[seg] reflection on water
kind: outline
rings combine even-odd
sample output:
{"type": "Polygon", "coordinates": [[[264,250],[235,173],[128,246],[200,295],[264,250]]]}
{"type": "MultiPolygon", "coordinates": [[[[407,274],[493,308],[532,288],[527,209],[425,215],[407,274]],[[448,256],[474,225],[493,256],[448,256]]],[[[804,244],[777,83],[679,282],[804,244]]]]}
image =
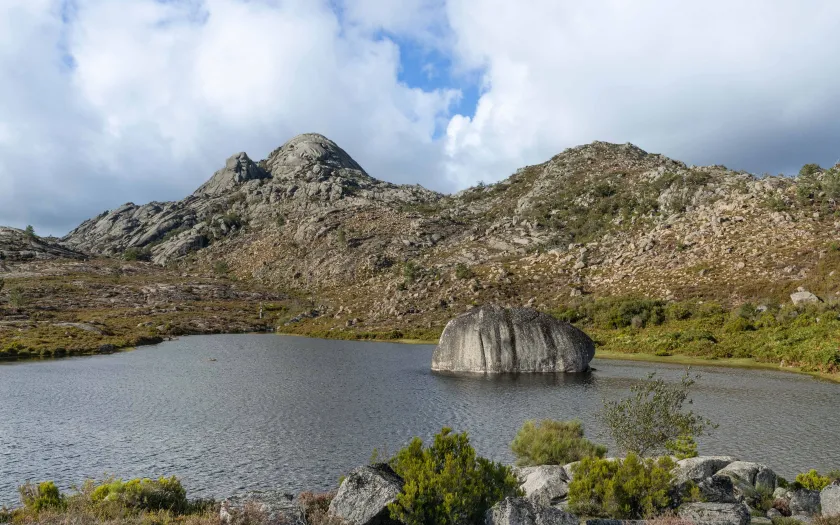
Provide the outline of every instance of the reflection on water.
{"type": "MultiPolygon", "coordinates": [[[[656,368],[669,380],[679,381],[681,367],[632,362],[595,361],[591,374],[459,376],[429,372],[432,347],[322,340],[268,335],[196,336],[117,355],[0,365],[0,504],[16,503],[16,484],[26,480],[55,479],[62,487],[106,473],[124,477],[174,475],[182,476],[191,494],[222,496],[247,489],[274,488],[279,490],[330,489],[350,469],[367,461],[374,447],[393,452],[416,435],[428,439],[443,426],[468,431],[479,452],[497,460],[512,461],[507,445],[526,418],[582,419],[590,439],[610,444],[595,415],[605,399],[625,395],[630,386],[656,368]]],[[[769,464],[786,477],[808,468],[840,468],[840,386],[777,372],[705,367],[694,391],[694,409],[720,424],[718,431],[700,441],[701,453],[729,454],[769,464]]]]}

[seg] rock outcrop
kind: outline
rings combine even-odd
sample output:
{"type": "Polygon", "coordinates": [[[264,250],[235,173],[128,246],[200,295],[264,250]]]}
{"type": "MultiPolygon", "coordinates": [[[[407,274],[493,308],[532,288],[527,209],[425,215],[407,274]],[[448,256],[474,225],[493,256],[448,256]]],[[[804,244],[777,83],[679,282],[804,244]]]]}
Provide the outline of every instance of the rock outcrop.
{"type": "Polygon", "coordinates": [[[508,309],[496,306],[485,306],[473,310],[454,319],[446,325],[432,358],[432,371],[495,373],[522,372],[582,372],[588,370],[590,362],[594,356],[594,343],[585,333],[573,326],[548,315],[529,308],[514,308],[508,309]]]}
{"type": "Polygon", "coordinates": [[[684,519],[689,520],[695,523],[713,523],[721,525],[748,525],[750,522],[750,513],[746,505],[739,503],[692,503],[683,505],[679,509],[679,516],[684,519]]]}
{"type": "Polygon", "coordinates": [[[395,521],[391,520],[387,505],[393,502],[402,489],[403,480],[385,463],[375,465],[363,466],[352,471],[342,483],[335,497],[329,505],[328,516],[338,520],[345,525],[398,525],[395,521]]]}
{"type": "Polygon", "coordinates": [[[85,255],[77,251],[68,248],[50,240],[33,234],[28,234],[23,230],[15,228],[0,226],[0,260],[15,261],[43,260],[56,259],[83,259],[85,255]]]}
{"type": "Polygon", "coordinates": [[[568,486],[570,479],[564,466],[558,465],[542,465],[527,467],[515,467],[514,472],[520,481],[526,498],[538,505],[547,506],[555,505],[564,500],[568,494],[568,486]]]}
{"type": "Polygon", "coordinates": [[[485,525],[580,525],[577,517],[563,510],[537,504],[527,499],[507,497],[486,512],[485,525]]]}
{"type": "Polygon", "coordinates": [[[840,483],[834,483],[827,486],[821,491],[820,495],[821,511],[824,516],[840,516],[840,483]]]}

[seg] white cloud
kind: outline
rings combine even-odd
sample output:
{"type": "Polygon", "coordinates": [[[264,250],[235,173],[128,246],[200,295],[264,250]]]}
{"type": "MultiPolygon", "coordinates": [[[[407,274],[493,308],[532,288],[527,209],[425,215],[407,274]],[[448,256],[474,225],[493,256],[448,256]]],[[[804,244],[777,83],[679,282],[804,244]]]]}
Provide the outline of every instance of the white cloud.
{"type": "Polygon", "coordinates": [[[39,230],[64,233],[81,220],[130,200],[138,202],[181,198],[203,182],[230,154],[244,150],[258,159],[297,133],[316,131],[333,138],[375,176],[397,182],[418,182],[437,189],[456,189],[475,182],[499,180],[523,165],[541,162],[567,147],[596,140],[627,142],[692,163],[720,163],[756,171],[794,170],[804,162],[832,163],[840,153],[840,4],[832,0],[808,0],[794,4],[783,0],[704,1],[532,0],[526,5],[501,0],[75,0],[67,22],[66,0],[1,0],[0,5],[0,153],[0,224],[34,224],[39,230]],[[413,44],[411,64],[436,79],[463,78],[465,85],[480,74],[481,95],[475,111],[453,116],[450,109],[461,94],[458,89],[419,90],[399,82],[405,43],[413,44]],[[452,57],[452,71],[423,54],[432,49],[432,57],[452,57]]]}
{"type": "Polygon", "coordinates": [[[738,169],[790,169],[807,161],[826,160],[831,142],[839,152],[840,58],[836,35],[840,33],[840,4],[830,1],[787,2],[783,1],[624,2],[615,0],[581,2],[546,0],[529,1],[528,7],[502,0],[449,0],[449,21],[456,38],[456,55],[465,66],[485,68],[484,90],[474,116],[453,116],[447,131],[448,174],[462,184],[507,176],[519,166],[541,162],[566,147],[595,140],[636,143],[642,147],[696,163],[727,163],[738,169]]]}
{"type": "Polygon", "coordinates": [[[0,192],[0,224],[24,225],[28,222],[60,234],[85,218],[124,202],[181,198],[200,184],[232,154],[243,149],[258,159],[296,134],[309,131],[323,132],[346,149],[375,176],[399,182],[414,182],[442,169],[433,136],[459,94],[457,90],[421,91],[398,83],[400,49],[392,41],[345,29],[328,4],[306,0],[264,1],[221,0],[160,2],[153,0],[79,0],[70,24],[62,23],[59,2],[9,0],[0,7],[0,19],[14,23],[0,62],[5,79],[21,64],[28,64],[13,85],[0,86],[0,129],[14,131],[0,137],[0,181],[12,190],[0,192]],[[75,60],[75,69],[62,65],[62,43],[75,60]]]}

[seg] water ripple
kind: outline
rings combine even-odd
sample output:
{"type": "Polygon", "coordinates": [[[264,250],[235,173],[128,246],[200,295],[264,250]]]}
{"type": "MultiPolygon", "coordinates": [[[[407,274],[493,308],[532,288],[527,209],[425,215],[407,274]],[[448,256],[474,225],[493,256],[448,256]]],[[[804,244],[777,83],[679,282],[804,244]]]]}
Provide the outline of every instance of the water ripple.
{"type": "MultiPolygon", "coordinates": [[[[222,496],[246,490],[273,489],[292,492],[307,489],[329,489],[352,467],[367,462],[374,447],[393,452],[417,435],[427,440],[444,425],[469,432],[479,453],[503,461],[513,460],[507,446],[525,419],[582,419],[591,438],[609,444],[608,436],[594,417],[604,398],[618,397],[655,367],[669,380],[677,381],[682,370],[677,367],[628,362],[594,362],[596,372],[583,376],[462,377],[430,374],[431,346],[329,341],[268,335],[194,336],[118,355],[0,365],[0,486],[0,505],[17,503],[16,487],[21,481],[53,479],[65,489],[87,477],[100,478],[106,473],[123,477],[177,475],[183,478],[191,495],[222,496]]],[[[732,455],[769,464],[785,477],[810,468],[826,470],[840,466],[840,385],[775,372],[706,368],[694,394],[694,408],[721,425],[716,432],[700,441],[701,452],[732,455]]]]}

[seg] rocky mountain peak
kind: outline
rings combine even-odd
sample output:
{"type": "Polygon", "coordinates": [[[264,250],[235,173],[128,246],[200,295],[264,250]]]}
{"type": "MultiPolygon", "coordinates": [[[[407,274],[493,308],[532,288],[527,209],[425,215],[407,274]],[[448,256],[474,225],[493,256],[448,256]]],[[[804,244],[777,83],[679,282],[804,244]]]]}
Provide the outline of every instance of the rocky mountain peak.
{"type": "Polygon", "coordinates": [[[285,177],[310,168],[314,168],[318,171],[333,169],[339,169],[354,170],[366,175],[363,169],[350,155],[331,140],[324,136],[316,133],[309,133],[296,136],[271,153],[265,162],[266,169],[275,177],[285,177]]]}
{"type": "Polygon", "coordinates": [[[214,195],[226,192],[238,185],[249,180],[264,178],[268,177],[267,173],[249,158],[245,152],[240,152],[227,159],[225,167],[216,172],[208,181],[196,190],[195,195],[214,195]]]}

